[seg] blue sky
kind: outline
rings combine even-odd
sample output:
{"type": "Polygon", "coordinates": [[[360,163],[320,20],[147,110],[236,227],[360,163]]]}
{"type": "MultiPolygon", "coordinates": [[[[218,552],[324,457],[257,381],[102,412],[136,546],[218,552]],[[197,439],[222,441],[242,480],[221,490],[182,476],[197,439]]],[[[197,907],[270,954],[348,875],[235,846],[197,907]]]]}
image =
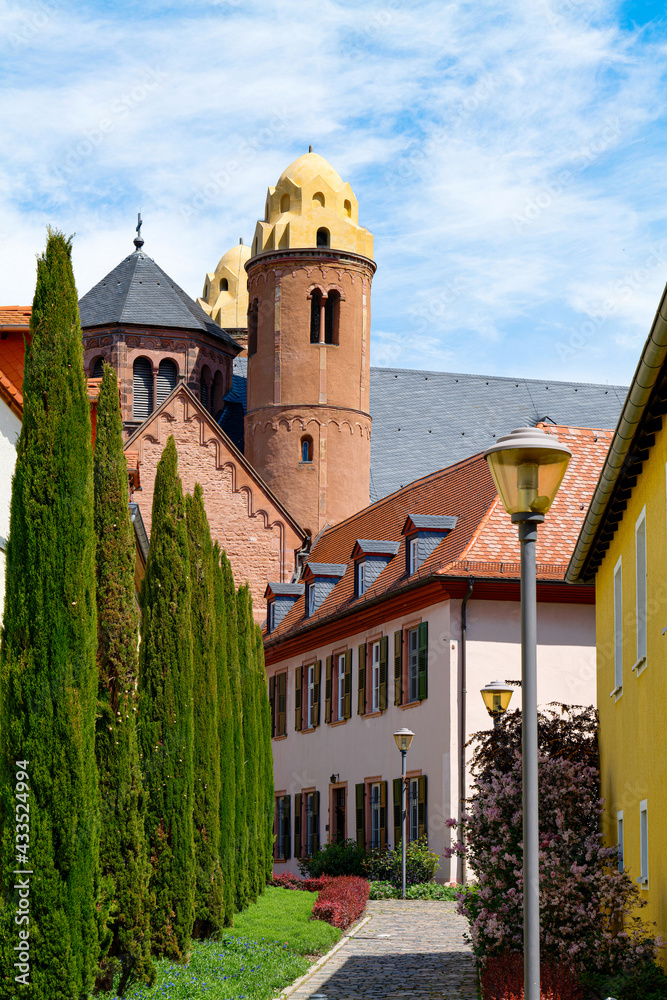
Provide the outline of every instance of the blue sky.
{"type": "Polygon", "coordinates": [[[424,0],[321,0],[215,0],[78,3],[73,0],[0,0],[0,303],[25,304],[32,300],[36,257],[49,224],[75,234],[74,264],[81,295],[131,251],[137,209],[143,210],[145,250],[193,296],[201,293],[205,274],[241,235],[250,242],[268,187],[311,142],[351,184],[360,202],[360,221],[374,233],[378,269],[373,288],[373,364],[401,367],[628,384],[667,279],[667,125],[664,96],[667,61],[667,16],[664,4],[566,0],[458,3],[424,0]]]}

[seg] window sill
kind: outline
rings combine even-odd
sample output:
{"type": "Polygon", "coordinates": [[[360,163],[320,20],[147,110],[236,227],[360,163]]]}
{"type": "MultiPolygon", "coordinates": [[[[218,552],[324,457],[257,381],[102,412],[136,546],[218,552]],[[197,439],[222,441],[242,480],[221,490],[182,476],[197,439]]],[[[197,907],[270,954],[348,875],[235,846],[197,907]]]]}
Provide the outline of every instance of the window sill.
{"type": "Polygon", "coordinates": [[[274,858],[274,864],[286,864],[288,859],[284,858],[274,858]]]}
{"type": "Polygon", "coordinates": [[[365,719],[380,717],[384,714],[382,710],[374,710],[376,711],[366,712],[362,717],[365,719]]]}
{"type": "Polygon", "coordinates": [[[308,461],[304,461],[302,460],[297,463],[301,466],[303,466],[314,467],[314,463],[312,460],[308,461]]]}
{"type": "Polygon", "coordinates": [[[649,886],[648,881],[648,877],[644,876],[640,876],[636,878],[636,882],[640,887],[640,888],[644,890],[648,890],[649,886]]]}
{"type": "Polygon", "coordinates": [[[317,727],[313,726],[312,726],[308,728],[303,728],[300,730],[301,734],[306,734],[315,732],[317,727]]]}
{"type": "Polygon", "coordinates": [[[647,660],[646,656],[639,658],[639,660],[632,666],[631,670],[632,672],[636,671],[637,677],[643,672],[647,665],[647,660]]]}
{"type": "Polygon", "coordinates": [[[286,739],[287,737],[287,733],[271,737],[273,741],[281,741],[286,739]]]}
{"type": "Polygon", "coordinates": [[[623,688],[621,684],[611,691],[609,696],[610,698],[614,697],[617,702],[621,696],[623,693],[623,688]]]}
{"type": "Polygon", "coordinates": [[[425,699],[424,699],[414,701],[405,703],[400,706],[403,710],[412,709],[421,705],[425,699]]]}
{"type": "Polygon", "coordinates": [[[335,727],[343,725],[345,725],[348,720],[344,718],[342,719],[336,719],[329,723],[330,727],[335,727]]]}

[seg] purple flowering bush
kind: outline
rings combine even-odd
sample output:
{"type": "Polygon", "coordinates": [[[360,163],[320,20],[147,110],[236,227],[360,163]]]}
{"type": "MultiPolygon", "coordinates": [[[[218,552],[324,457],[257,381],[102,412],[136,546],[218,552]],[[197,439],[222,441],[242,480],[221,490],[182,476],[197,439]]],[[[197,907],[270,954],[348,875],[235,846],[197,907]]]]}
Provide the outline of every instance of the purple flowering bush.
{"type": "MultiPolygon", "coordinates": [[[[625,873],[617,870],[617,849],[601,846],[599,779],[598,770],[582,762],[555,757],[542,757],[539,764],[541,941],[544,960],[568,966],[575,971],[595,969],[606,972],[620,971],[654,959],[661,943],[633,911],[644,905],[636,886],[625,873]]],[[[487,769],[476,779],[470,812],[463,820],[465,847],[460,838],[449,853],[463,855],[478,879],[479,892],[459,896],[459,911],[469,918],[471,941],[478,960],[522,951],[523,915],[521,756],[517,750],[510,768],[504,772],[487,769]]]]}

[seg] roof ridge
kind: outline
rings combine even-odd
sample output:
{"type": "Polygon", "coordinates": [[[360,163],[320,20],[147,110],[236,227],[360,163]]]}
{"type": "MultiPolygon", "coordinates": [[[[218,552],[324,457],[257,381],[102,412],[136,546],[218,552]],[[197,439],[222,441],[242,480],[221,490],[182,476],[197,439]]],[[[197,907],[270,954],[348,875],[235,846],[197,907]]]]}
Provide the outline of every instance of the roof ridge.
{"type": "Polygon", "coordinates": [[[627,389],[627,387],[619,384],[583,382],[542,378],[526,378],[522,376],[513,376],[491,375],[480,373],[445,371],[426,369],[393,368],[382,366],[371,366],[371,371],[396,373],[450,376],[457,378],[488,380],[507,382],[513,382],[517,385],[526,384],[536,385],[579,386],[614,389],[627,389]]]}

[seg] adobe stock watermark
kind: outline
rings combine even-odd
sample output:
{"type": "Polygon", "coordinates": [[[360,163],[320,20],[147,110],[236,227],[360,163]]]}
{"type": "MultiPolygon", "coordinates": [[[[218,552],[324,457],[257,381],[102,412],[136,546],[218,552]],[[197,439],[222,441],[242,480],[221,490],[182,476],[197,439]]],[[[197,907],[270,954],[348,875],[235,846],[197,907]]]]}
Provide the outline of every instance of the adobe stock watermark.
{"type": "Polygon", "coordinates": [[[605,126],[597,138],[579,148],[571,154],[572,168],[560,171],[552,181],[544,184],[534,195],[527,199],[523,211],[512,215],[512,221],[515,231],[521,234],[560,199],[565,191],[576,178],[619,140],[623,130],[620,119],[614,119],[605,126]]]}
{"type": "Polygon", "coordinates": [[[38,4],[24,11],[22,23],[19,27],[8,34],[7,40],[12,48],[16,51],[32,41],[51,21],[56,13],[66,6],[66,0],[41,0],[38,4]]]}
{"type": "Polygon", "coordinates": [[[630,301],[635,295],[652,277],[655,270],[667,263],[667,240],[663,240],[651,247],[643,264],[628,272],[612,286],[613,294],[604,300],[600,306],[586,312],[586,319],[570,328],[569,335],[566,340],[562,340],[555,344],[555,350],[561,360],[569,360],[589,345],[591,339],[617,312],[622,303],[630,301]]]}
{"type": "Polygon", "coordinates": [[[113,101],[107,114],[93,126],[85,129],[82,136],[70,145],[61,161],[53,166],[52,173],[59,179],[64,180],[70,177],[93,152],[102,145],[106,137],[117,129],[120,123],[126,120],[145,100],[159,89],[169,78],[169,74],[158,68],[149,68],[140,80],[118,98],[113,101]]]}
{"type": "Polygon", "coordinates": [[[15,761],[16,766],[14,795],[15,801],[15,858],[16,868],[13,873],[16,878],[13,888],[17,897],[16,911],[14,921],[18,929],[18,943],[12,947],[15,955],[14,968],[16,969],[15,982],[26,986],[30,985],[30,876],[33,872],[30,866],[30,789],[28,769],[29,760],[15,761]]]}

